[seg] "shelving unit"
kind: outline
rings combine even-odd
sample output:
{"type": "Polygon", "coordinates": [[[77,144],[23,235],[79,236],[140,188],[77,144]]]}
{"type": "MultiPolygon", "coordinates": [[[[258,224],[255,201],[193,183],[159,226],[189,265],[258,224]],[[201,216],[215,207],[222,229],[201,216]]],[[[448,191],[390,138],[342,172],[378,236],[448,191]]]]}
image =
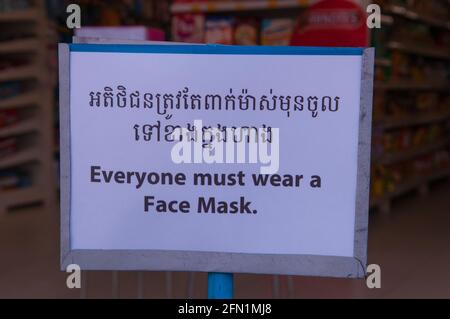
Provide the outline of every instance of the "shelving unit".
{"type": "Polygon", "coordinates": [[[306,7],[311,4],[314,0],[263,0],[259,1],[245,0],[239,1],[201,1],[193,3],[174,3],[171,8],[171,12],[174,14],[183,13],[197,13],[201,12],[208,13],[246,11],[271,10],[278,9],[289,9],[306,7]]]}
{"type": "Polygon", "coordinates": [[[39,93],[36,89],[29,92],[26,92],[10,98],[7,98],[0,100],[0,110],[5,109],[12,109],[25,107],[30,105],[36,102],[39,98],[39,93]]]}
{"type": "Polygon", "coordinates": [[[392,62],[388,59],[387,59],[380,58],[375,60],[375,66],[380,67],[388,67],[392,66],[392,62]]]}
{"type": "MultiPolygon", "coordinates": [[[[399,68],[399,55],[395,56],[396,60],[390,59],[396,54],[406,55],[410,61],[420,61],[413,66],[416,70],[423,67],[431,68],[437,65],[445,65],[447,72],[450,65],[450,48],[436,45],[432,45],[434,37],[429,36],[425,44],[415,38],[407,25],[413,24],[419,27],[421,36],[425,30],[434,35],[438,32],[450,32],[450,22],[412,8],[401,6],[391,1],[382,1],[382,13],[392,16],[393,20],[390,31],[383,30],[382,37],[375,36],[384,46],[378,50],[382,55],[377,56],[376,63],[377,73],[390,75],[383,80],[377,79],[375,83],[375,97],[386,110],[389,104],[394,108],[403,98],[404,106],[414,101],[416,111],[401,111],[396,115],[386,114],[374,121],[374,136],[389,134],[390,139],[396,133],[400,135],[405,132],[414,135],[432,127],[441,127],[441,136],[426,143],[377,154],[371,159],[375,169],[379,167],[394,167],[394,171],[391,175],[395,177],[396,183],[388,183],[388,189],[377,195],[372,194],[371,207],[376,208],[384,212],[389,212],[393,201],[400,196],[416,190],[423,195],[427,195],[430,183],[450,176],[450,164],[444,167],[432,165],[432,169],[427,169],[420,173],[411,171],[409,176],[402,170],[396,172],[395,167],[401,166],[407,167],[419,159],[432,158],[439,152],[448,152],[450,148],[449,125],[444,123],[450,123],[450,106],[447,102],[438,110],[426,110],[419,111],[417,96],[426,94],[438,97],[439,101],[450,101],[450,84],[448,74],[446,80],[428,75],[430,71],[424,72],[427,76],[417,80],[417,74],[408,78],[403,74],[403,77],[393,76],[403,72],[406,67],[394,73],[393,68],[399,68]],[[405,28],[406,32],[397,28],[405,28]],[[391,38],[392,34],[397,37],[391,38]],[[411,34],[409,38],[405,36],[411,34]]],[[[430,0],[441,1],[441,5],[450,7],[450,2],[442,0],[430,0]]],[[[376,188],[372,184],[372,189],[378,189],[379,183],[376,188]]],[[[372,182],[378,178],[372,176],[372,182]]],[[[413,69],[410,64],[408,69],[413,69]]],[[[379,140],[373,143],[380,143],[379,140]]]]}
{"type": "Polygon", "coordinates": [[[404,117],[386,117],[381,121],[376,122],[374,126],[383,127],[384,130],[391,129],[421,125],[450,120],[450,112],[441,112],[439,113],[432,113],[424,115],[420,117],[414,116],[416,115],[404,117]]]}
{"type": "MultiPolygon", "coordinates": [[[[26,119],[22,120],[18,123],[16,123],[0,129],[0,138],[3,138],[11,136],[15,136],[25,134],[27,133],[39,131],[39,123],[37,119],[36,118],[32,118],[30,119],[26,119]]],[[[1,164],[1,159],[0,162],[1,164]]]]}
{"type": "Polygon", "coordinates": [[[0,156],[0,172],[11,172],[18,169],[25,170],[30,175],[30,183],[23,187],[17,187],[10,189],[0,189],[0,216],[15,207],[41,202],[52,206],[56,199],[55,190],[53,161],[52,157],[53,147],[52,127],[53,109],[52,86],[50,82],[48,66],[48,36],[45,0],[30,1],[31,7],[28,9],[0,12],[0,37],[3,32],[9,32],[18,26],[29,26],[26,37],[22,38],[18,37],[0,41],[0,55],[5,60],[20,56],[26,56],[26,62],[18,66],[14,64],[0,71],[0,84],[14,82],[24,84],[20,91],[0,98],[0,111],[11,110],[17,111],[19,115],[18,121],[4,126],[0,126],[0,139],[15,138],[20,142],[16,151],[11,154],[0,156]]]}
{"type": "Polygon", "coordinates": [[[416,46],[406,44],[399,42],[393,41],[387,44],[389,49],[396,50],[411,54],[427,57],[439,59],[443,59],[450,60],[450,51],[446,51],[438,49],[421,48],[416,46]]]}
{"type": "Polygon", "coordinates": [[[0,43],[0,54],[11,53],[32,52],[36,49],[35,48],[39,46],[37,39],[18,39],[16,40],[12,40],[5,43],[0,43]]]}
{"type": "Polygon", "coordinates": [[[398,80],[394,81],[390,81],[385,83],[381,82],[375,82],[375,90],[398,91],[420,90],[421,91],[448,91],[450,88],[450,83],[442,82],[433,80],[425,82],[418,82],[410,80],[398,80]]]}
{"type": "Polygon", "coordinates": [[[407,150],[402,150],[386,154],[374,159],[378,162],[387,165],[408,160],[424,154],[430,153],[430,152],[441,149],[449,145],[450,139],[446,138],[435,142],[420,146],[411,148],[407,150]]]}
{"type": "Polygon", "coordinates": [[[438,180],[450,177],[450,169],[441,169],[431,174],[422,176],[415,176],[406,181],[399,185],[391,192],[381,197],[377,198],[373,198],[371,202],[371,207],[380,209],[384,212],[389,212],[391,208],[391,204],[393,199],[397,197],[412,191],[417,190],[423,195],[428,194],[429,184],[437,180],[438,180]]]}
{"type": "Polygon", "coordinates": [[[36,7],[24,10],[20,10],[8,12],[0,12],[0,23],[9,22],[13,23],[17,22],[30,21],[35,21],[42,15],[44,11],[41,11],[44,9],[42,4],[38,3],[41,0],[36,0],[37,4],[37,6],[36,7]]]}
{"type": "Polygon", "coordinates": [[[417,11],[413,10],[397,5],[391,5],[386,8],[385,7],[384,12],[394,15],[409,19],[416,22],[420,23],[424,23],[428,24],[432,26],[446,29],[450,30],[450,22],[435,18],[421,13],[417,11]]]}

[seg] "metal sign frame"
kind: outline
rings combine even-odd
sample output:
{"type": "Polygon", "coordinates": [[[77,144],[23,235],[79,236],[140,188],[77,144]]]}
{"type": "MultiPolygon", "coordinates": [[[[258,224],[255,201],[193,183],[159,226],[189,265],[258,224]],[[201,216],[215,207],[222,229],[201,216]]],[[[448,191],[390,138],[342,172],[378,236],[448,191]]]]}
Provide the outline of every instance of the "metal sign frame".
{"type": "Polygon", "coordinates": [[[61,260],[61,269],[65,270],[69,264],[77,264],[84,270],[132,270],[226,272],[240,273],[275,274],[355,278],[363,278],[366,273],[370,172],[371,132],[374,65],[374,49],[342,48],[271,47],[243,47],[208,45],[153,45],[146,43],[141,45],[129,44],[99,45],[100,40],[94,40],[95,44],[59,44],[60,141],[61,159],[61,260]],[[357,154],[357,180],[354,237],[354,257],[306,255],[259,254],[184,251],[140,250],[73,250],[70,245],[71,187],[70,68],[70,52],[75,48],[80,49],[80,45],[89,51],[102,52],[107,46],[109,51],[118,52],[131,49],[136,50],[143,49],[148,50],[185,52],[189,53],[196,52],[200,54],[220,54],[225,47],[232,52],[238,53],[244,50],[266,50],[275,54],[342,55],[362,55],[358,149],[357,154]]]}

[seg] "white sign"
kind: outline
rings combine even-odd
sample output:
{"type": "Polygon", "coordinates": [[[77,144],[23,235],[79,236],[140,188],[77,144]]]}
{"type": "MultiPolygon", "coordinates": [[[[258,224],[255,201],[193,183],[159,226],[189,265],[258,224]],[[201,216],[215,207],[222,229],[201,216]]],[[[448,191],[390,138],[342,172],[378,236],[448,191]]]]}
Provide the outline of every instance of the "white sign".
{"type": "MultiPolygon", "coordinates": [[[[190,257],[176,262],[158,263],[151,258],[144,262],[126,262],[129,268],[136,269],[199,270],[208,271],[220,264],[211,257],[211,253],[248,256],[281,256],[319,258],[354,260],[361,244],[365,255],[365,239],[357,240],[358,214],[367,215],[367,210],[358,213],[358,169],[361,165],[360,130],[361,126],[362,70],[364,51],[360,49],[271,48],[259,47],[98,45],[81,44],[70,46],[68,59],[70,67],[67,117],[70,123],[68,138],[70,170],[67,174],[70,180],[68,211],[68,251],[124,251],[167,252],[202,253],[209,262],[189,263],[190,257]]],[[[224,271],[267,272],[309,274],[308,268],[293,263],[284,270],[276,266],[260,269],[247,260],[239,265],[224,266],[224,271]]],[[[98,268],[102,261],[86,262],[87,267],[98,268]]],[[[352,274],[360,277],[360,269],[352,274]]]]}

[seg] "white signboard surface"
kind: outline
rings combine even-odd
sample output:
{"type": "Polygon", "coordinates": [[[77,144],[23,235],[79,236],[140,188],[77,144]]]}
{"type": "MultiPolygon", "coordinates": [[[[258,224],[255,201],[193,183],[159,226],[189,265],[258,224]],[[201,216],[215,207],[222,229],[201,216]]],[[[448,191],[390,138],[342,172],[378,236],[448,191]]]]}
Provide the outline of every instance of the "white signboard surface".
{"type": "MultiPolygon", "coordinates": [[[[277,51],[273,49],[237,52],[219,47],[197,49],[153,46],[73,45],[70,52],[70,110],[70,212],[69,245],[71,250],[173,251],[251,254],[355,257],[355,227],[357,192],[362,60],[363,54],[352,48],[338,55],[335,51],[277,51]],[[173,150],[177,142],[171,141],[168,133],[175,126],[192,128],[193,122],[208,127],[268,127],[279,130],[279,157],[273,145],[271,163],[258,160],[249,163],[248,152],[245,163],[208,163],[198,158],[191,163],[175,163],[173,150]],[[271,167],[273,174],[261,174],[263,167],[271,167]],[[212,181],[203,180],[201,174],[210,174],[212,181]],[[223,177],[229,185],[217,185],[223,177]],[[169,175],[173,177],[171,186],[167,181],[169,175]],[[213,94],[216,99],[212,110],[213,94]],[[167,183],[162,182],[163,172],[167,183]]],[[[199,144],[203,155],[209,145],[192,143],[192,153],[199,144]]],[[[224,158],[228,150],[223,147],[224,158]]]]}

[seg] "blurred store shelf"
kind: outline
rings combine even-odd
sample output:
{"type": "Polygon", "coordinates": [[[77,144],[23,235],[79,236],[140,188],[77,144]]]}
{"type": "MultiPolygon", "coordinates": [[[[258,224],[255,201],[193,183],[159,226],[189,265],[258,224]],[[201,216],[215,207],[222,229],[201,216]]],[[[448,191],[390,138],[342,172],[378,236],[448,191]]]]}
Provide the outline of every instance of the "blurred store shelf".
{"type": "Polygon", "coordinates": [[[13,97],[0,100],[0,110],[5,109],[14,109],[23,107],[31,105],[37,103],[37,102],[39,98],[39,92],[35,90],[31,90],[33,91],[23,93],[13,97]]]}
{"type": "Polygon", "coordinates": [[[4,42],[0,42],[0,54],[10,53],[29,52],[36,51],[39,46],[38,40],[35,38],[27,38],[25,39],[18,39],[4,42]]]}
{"type": "Polygon", "coordinates": [[[443,50],[444,49],[425,48],[415,45],[410,45],[399,42],[393,41],[388,43],[387,47],[391,49],[398,50],[407,53],[426,57],[433,58],[450,60],[450,52],[443,50]]]}
{"type": "Polygon", "coordinates": [[[393,17],[393,24],[388,28],[373,30],[373,44],[377,49],[374,109],[376,113],[374,125],[374,147],[377,151],[372,160],[372,198],[371,205],[385,212],[389,211],[392,203],[398,197],[416,189],[420,194],[426,195],[429,184],[436,180],[450,177],[450,141],[449,137],[450,127],[445,124],[450,122],[450,111],[448,107],[450,87],[448,76],[448,69],[450,61],[450,48],[445,40],[450,30],[449,7],[450,3],[435,0],[425,1],[406,1],[386,0],[381,3],[383,14],[393,17]],[[380,150],[391,150],[379,155],[380,150]]]}
{"type": "Polygon", "coordinates": [[[413,148],[401,150],[394,152],[384,154],[378,158],[373,159],[375,162],[387,165],[411,159],[422,155],[427,154],[440,149],[448,145],[449,145],[450,139],[445,137],[444,139],[424,145],[418,146],[413,148]]]}
{"type": "Polygon", "coordinates": [[[35,147],[31,147],[33,148],[27,148],[23,150],[17,152],[4,158],[0,158],[0,169],[4,169],[9,168],[28,163],[39,160],[40,156],[40,151],[35,147]]]}
{"type": "Polygon", "coordinates": [[[397,81],[383,82],[375,82],[375,89],[384,90],[403,90],[410,91],[417,90],[442,91],[446,91],[450,90],[450,83],[443,82],[439,81],[429,81],[421,83],[409,80],[395,80],[397,81]]]}
{"type": "Polygon", "coordinates": [[[31,8],[32,9],[22,10],[17,10],[4,12],[0,12],[0,23],[7,22],[17,22],[30,21],[34,21],[40,18],[39,12],[37,9],[31,8]]]}
{"type": "Polygon", "coordinates": [[[50,84],[49,49],[49,26],[46,14],[46,2],[42,0],[35,0],[16,4],[17,9],[9,11],[2,7],[0,11],[0,35],[3,39],[0,43],[0,54],[2,54],[2,63],[0,71],[0,85],[4,87],[0,101],[0,111],[5,119],[12,118],[0,124],[0,137],[3,141],[4,148],[0,160],[0,172],[4,178],[10,180],[5,188],[0,189],[0,214],[17,206],[27,205],[31,202],[54,203],[56,199],[55,194],[55,185],[53,177],[53,134],[52,130],[53,118],[53,88],[50,84]]]}
{"type": "Polygon", "coordinates": [[[213,1],[206,2],[206,1],[194,3],[174,3],[171,8],[171,12],[175,14],[182,13],[213,12],[247,11],[260,10],[287,9],[308,7],[313,1],[311,0],[265,0],[259,1],[243,0],[241,1],[213,1]]]}
{"type": "Polygon", "coordinates": [[[393,25],[394,21],[394,18],[392,16],[384,14],[382,14],[381,17],[381,23],[383,27],[383,25],[385,26],[389,26],[393,25]]]}
{"type": "Polygon", "coordinates": [[[390,67],[392,66],[392,62],[388,59],[384,58],[377,58],[375,61],[375,66],[382,67],[390,67]]]}
{"type": "Polygon", "coordinates": [[[0,71],[0,81],[4,81],[21,80],[27,79],[38,78],[41,74],[38,67],[34,65],[25,65],[23,66],[15,67],[0,71]]]}
{"type": "Polygon", "coordinates": [[[421,125],[439,122],[445,121],[450,119],[450,112],[441,112],[439,113],[435,113],[415,114],[403,116],[389,117],[383,119],[375,122],[375,126],[381,127],[386,130],[412,126],[421,125]]]}
{"type": "Polygon", "coordinates": [[[19,189],[15,189],[4,191],[4,195],[2,201],[0,209],[0,213],[6,208],[13,206],[21,205],[23,203],[30,203],[42,201],[41,200],[44,195],[42,188],[36,187],[27,187],[19,189]],[[1,208],[4,207],[4,209],[1,208]]]}
{"type": "Polygon", "coordinates": [[[0,128],[0,138],[2,138],[12,136],[20,135],[36,131],[39,129],[39,124],[38,120],[34,118],[30,118],[30,119],[23,120],[17,123],[12,124],[2,128],[0,128]]]}
{"type": "Polygon", "coordinates": [[[450,22],[430,16],[421,13],[398,5],[390,5],[383,11],[385,12],[394,15],[400,16],[408,19],[414,21],[421,22],[427,24],[431,26],[442,28],[450,30],[450,22]]]}
{"type": "Polygon", "coordinates": [[[371,207],[377,207],[386,212],[390,211],[390,203],[393,198],[400,196],[412,191],[416,190],[420,190],[420,188],[427,188],[429,183],[439,179],[448,178],[450,175],[450,168],[445,168],[433,172],[429,174],[421,176],[415,176],[400,184],[395,186],[394,190],[380,197],[372,198],[371,203],[371,207]]]}

